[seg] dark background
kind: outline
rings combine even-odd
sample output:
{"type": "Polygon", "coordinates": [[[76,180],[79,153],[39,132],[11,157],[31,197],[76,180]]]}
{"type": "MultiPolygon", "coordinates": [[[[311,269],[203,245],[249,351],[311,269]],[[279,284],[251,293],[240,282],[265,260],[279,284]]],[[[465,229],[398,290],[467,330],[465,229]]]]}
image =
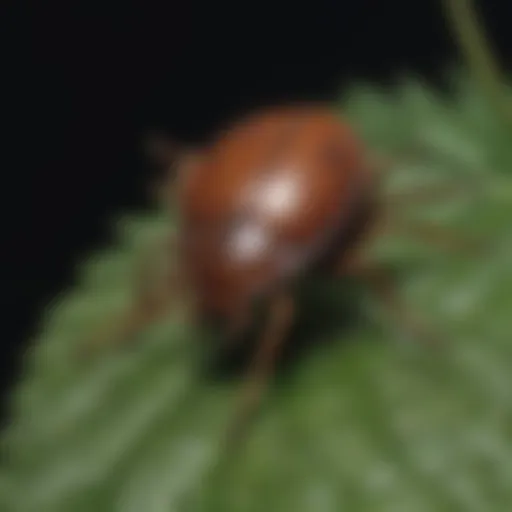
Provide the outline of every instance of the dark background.
{"type": "MultiPolygon", "coordinates": [[[[117,3],[68,2],[74,6],[49,2],[14,2],[4,17],[2,71],[2,117],[8,133],[2,153],[3,184],[2,283],[2,388],[7,394],[8,386],[19,370],[20,359],[29,337],[33,334],[43,307],[57,292],[72,283],[74,266],[91,250],[109,239],[107,220],[117,212],[146,206],[151,171],[139,150],[140,139],[148,128],[163,128],[185,141],[200,142],[228,119],[249,108],[286,99],[330,99],[346,86],[358,78],[387,83],[403,72],[413,72],[441,88],[445,71],[458,56],[438,0],[346,0],[317,0],[300,7],[284,3],[238,2],[236,9],[216,2],[166,2],[158,7],[147,2],[117,3]]],[[[509,28],[512,6],[509,0],[480,2],[484,19],[503,63],[511,55],[512,39],[509,28]]]]}

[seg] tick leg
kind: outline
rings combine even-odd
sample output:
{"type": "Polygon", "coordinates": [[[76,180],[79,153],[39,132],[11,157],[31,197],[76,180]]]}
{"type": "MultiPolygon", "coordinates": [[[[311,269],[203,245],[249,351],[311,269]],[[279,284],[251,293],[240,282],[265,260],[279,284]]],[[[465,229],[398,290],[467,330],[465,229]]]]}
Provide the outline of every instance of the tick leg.
{"type": "Polygon", "coordinates": [[[457,195],[468,194],[467,188],[458,183],[452,183],[448,184],[444,183],[415,188],[401,192],[394,192],[388,193],[385,197],[388,207],[393,209],[411,206],[413,207],[419,203],[439,200],[450,199],[457,195]]]}
{"type": "Polygon", "coordinates": [[[462,254],[472,255],[481,254],[485,247],[484,241],[464,236],[454,230],[437,225],[429,223],[417,221],[407,221],[401,220],[396,216],[388,217],[387,222],[382,228],[381,233],[395,235],[406,236],[412,239],[422,240],[432,246],[437,247],[450,252],[456,252],[462,254]]]}
{"type": "Polygon", "coordinates": [[[80,347],[81,355],[88,357],[103,347],[126,344],[132,342],[138,333],[153,322],[165,316],[173,305],[183,298],[184,285],[177,272],[171,270],[171,262],[175,247],[175,240],[171,238],[148,247],[147,252],[143,256],[135,273],[133,296],[128,309],[117,318],[111,320],[90,340],[80,347]]]}
{"type": "Polygon", "coordinates": [[[441,148],[429,147],[419,141],[410,144],[409,147],[389,152],[377,152],[373,151],[369,156],[369,164],[376,173],[382,176],[388,174],[398,167],[404,167],[410,165],[415,165],[426,162],[430,165],[442,166],[447,168],[452,176],[465,180],[464,186],[481,186],[487,184],[484,180],[485,173],[468,173],[467,162],[456,155],[441,148]]]}
{"type": "Polygon", "coordinates": [[[271,302],[269,314],[261,339],[244,382],[244,387],[241,393],[239,405],[236,409],[235,417],[229,427],[227,434],[227,445],[232,448],[242,436],[245,428],[256,411],[272,375],[275,365],[285,341],[294,317],[294,304],[292,296],[286,293],[276,295],[271,302]]]}
{"type": "Polygon", "coordinates": [[[157,167],[162,173],[158,178],[153,185],[152,190],[153,195],[157,202],[167,208],[175,202],[180,177],[186,175],[202,158],[199,151],[194,149],[183,146],[172,140],[164,136],[157,134],[149,134],[144,141],[144,149],[149,158],[157,167]]]}
{"type": "Polygon", "coordinates": [[[143,144],[145,152],[152,161],[160,168],[170,168],[176,163],[185,150],[180,144],[168,137],[158,133],[150,133],[144,139],[143,144]]]}
{"type": "Polygon", "coordinates": [[[253,311],[248,302],[241,302],[238,306],[230,318],[225,335],[224,348],[228,350],[236,346],[241,338],[247,331],[251,324],[253,311]]]}
{"type": "Polygon", "coordinates": [[[440,340],[427,327],[423,320],[411,311],[400,296],[397,285],[389,271],[381,266],[374,264],[353,261],[351,265],[345,268],[344,275],[350,275],[359,279],[367,285],[396,326],[408,337],[422,341],[425,345],[439,345],[440,340]]]}

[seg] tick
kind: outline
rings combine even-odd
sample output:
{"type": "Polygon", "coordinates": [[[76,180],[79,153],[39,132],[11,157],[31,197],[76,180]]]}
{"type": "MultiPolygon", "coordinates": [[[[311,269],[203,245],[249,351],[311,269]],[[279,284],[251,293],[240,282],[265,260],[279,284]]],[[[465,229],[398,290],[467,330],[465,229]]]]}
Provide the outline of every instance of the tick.
{"type": "Polygon", "coordinates": [[[392,279],[385,269],[368,259],[367,245],[374,237],[389,231],[420,234],[435,242],[455,242],[455,238],[436,227],[416,224],[412,226],[396,215],[403,200],[419,200],[437,194],[438,190],[421,189],[403,197],[383,197],[381,187],[385,167],[373,158],[351,127],[325,106],[300,105],[266,109],[242,119],[220,134],[203,148],[177,154],[175,148],[155,143],[152,147],[153,154],[163,162],[174,161],[163,189],[169,205],[177,210],[180,222],[179,230],[167,249],[178,256],[178,270],[152,286],[144,278],[134,308],[123,327],[124,338],[163,313],[171,300],[185,289],[192,300],[196,320],[219,326],[227,342],[236,344],[251,323],[256,300],[266,303],[265,325],[251,363],[240,407],[230,435],[235,435],[253,412],[267,385],[297,313],[294,285],[299,278],[310,276],[354,276],[373,291],[396,321],[411,333],[431,341],[399,298],[392,279]]]}

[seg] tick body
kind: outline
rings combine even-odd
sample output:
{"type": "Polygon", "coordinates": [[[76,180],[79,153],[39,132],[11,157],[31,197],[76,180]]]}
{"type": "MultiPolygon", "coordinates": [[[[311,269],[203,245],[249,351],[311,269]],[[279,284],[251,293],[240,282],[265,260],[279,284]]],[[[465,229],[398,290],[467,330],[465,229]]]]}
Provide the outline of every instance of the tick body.
{"type": "Polygon", "coordinates": [[[387,273],[366,257],[365,244],[385,217],[380,188],[382,169],[374,164],[354,131],[327,108],[300,105],[263,111],[247,118],[222,134],[177,172],[177,198],[181,224],[177,242],[181,262],[180,268],[195,299],[197,319],[214,321],[235,339],[247,328],[252,319],[253,303],[261,298],[268,306],[265,324],[246,380],[247,386],[228,439],[238,434],[261,396],[296,314],[293,286],[298,277],[319,274],[338,276],[349,275],[359,277],[371,288],[397,322],[410,334],[432,340],[419,322],[410,315],[397,295],[387,273]]]}
{"type": "Polygon", "coordinates": [[[317,271],[329,271],[356,243],[370,226],[375,213],[374,183],[360,143],[352,130],[327,110],[317,107],[300,106],[267,111],[249,118],[223,134],[197,158],[178,180],[178,196],[181,225],[178,243],[182,268],[197,302],[199,317],[218,320],[225,325],[237,324],[239,318],[248,316],[254,301],[271,295],[301,275],[317,271]]]}
{"type": "MultiPolygon", "coordinates": [[[[381,232],[380,224],[388,211],[380,187],[382,172],[351,128],[328,109],[318,106],[300,105],[271,109],[257,113],[235,124],[202,149],[180,155],[170,174],[174,208],[179,214],[179,231],[171,247],[178,252],[178,266],[172,279],[157,279],[158,294],[144,277],[126,321],[121,323],[118,339],[127,339],[169,309],[164,306],[184,287],[193,300],[193,312],[196,319],[217,324],[228,340],[239,340],[251,322],[255,301],[262,301],[268,306],[239,407],[228,436],[230,441],[238,434],[261,397],[296,314],[293,285],[299,277],[317,274],[360,277],[407,335],[432,339],[399,299],[387,272],[366,257],[365,243],[381,232]]],[[[452,240],[434,226],[400,225],[400,215],[384,226],[384,230],[421,234],[424,238],[450,245],[452,240]]],[[[160,160],[168,163],[175,155],[175,146],[171,145],[170,155],[166,155],[165,145],[152,146],[160,160]]],[[[422,189],[411,193],[415,201],[429,198],[432,191],[422,189]]],[[[388,204],[400,212],[400,200],[387,198],[388,204]]]]}

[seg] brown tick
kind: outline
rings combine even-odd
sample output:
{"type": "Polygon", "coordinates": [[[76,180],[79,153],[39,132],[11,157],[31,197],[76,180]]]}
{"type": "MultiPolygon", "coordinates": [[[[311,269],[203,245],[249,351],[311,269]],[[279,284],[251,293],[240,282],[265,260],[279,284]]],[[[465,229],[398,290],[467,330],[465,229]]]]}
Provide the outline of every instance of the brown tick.
{"type": "MultiPolygon", "coordinates": [[[[453,241],[436,227],[382,222],[387,214],[380,187],[382,166],[371,158],[351,128],[328,109],[318,105],[298,105],[277,108],[259,112],[237,123],[202,149],[183,153],[177,159],[175,149],[155,142],[151,148],[154,155],[164,162],[169,158],[175,161],[168,184],[162,189],[174,196],[170,201],[179,214],[180,227],[170,247],[179,256],[178,272],[159,282],[161,295],[144,280],[133,311],[122,326],[124,338],[166,311],[166,306],[179,290],[187,290],[192,296],[195,315],[198,320],[213,321],[220,326],[231,344],[237,341],[251,322],[254,302],[263,298],[267,306],[266,322],[249,370],[248,387],[242,397],[242,412],[234,424],[237,429],[254,409],[267,383],[296,314],[293,285],[298,278],[310,275],[353,276],[359,278],[373,290],[392,315],[414,334],[423,334],[400,300],[386,271],[367,259],[366,243],[382,231],[404,229],[436,240],[453,241]]],[[[387,203],[397,207],[400,197],[389,197],[387,203]]],[[[417,197],[428,196],[429,190],[422,189],[417,197]]]]}

